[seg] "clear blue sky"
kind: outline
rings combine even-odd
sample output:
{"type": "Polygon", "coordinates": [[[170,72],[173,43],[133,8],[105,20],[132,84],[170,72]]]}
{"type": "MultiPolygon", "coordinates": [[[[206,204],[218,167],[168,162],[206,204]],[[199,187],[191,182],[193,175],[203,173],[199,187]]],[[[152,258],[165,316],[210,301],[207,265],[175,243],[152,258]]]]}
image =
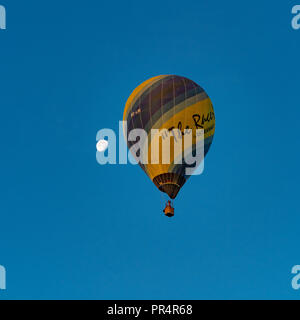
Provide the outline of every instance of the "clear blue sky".
{"type": "Polygon", "coordinates": [[[7,31],[0,30],[0,124],[1,146],[0,169],[0,263],[7,269],[7,291],[0,291],[0,299],[225,299],[300,298],[300,292],[291,288],[291,267],[300,263],[299,234],[300,217],[299,206],[299,119],[300,115],[299,76],[300,31],[291,29],[291,9],[296,1],[254,1],[246,3],[235,1],[79,1],[0,0],[7,10],[7,31]],[[216,117],[215,139],[206,160],[204,175],[191,178],[181,191],[175,202],[176,214],[172,220],[163,216],[161,195],[138,166],[100,166],[95,159],[96,132],[103,127],[117,130],[127,97],[138,84],[148,78],[160,74],[175,74],[185,76],[200,84],[208,93],[214,105],[216,117]]]}

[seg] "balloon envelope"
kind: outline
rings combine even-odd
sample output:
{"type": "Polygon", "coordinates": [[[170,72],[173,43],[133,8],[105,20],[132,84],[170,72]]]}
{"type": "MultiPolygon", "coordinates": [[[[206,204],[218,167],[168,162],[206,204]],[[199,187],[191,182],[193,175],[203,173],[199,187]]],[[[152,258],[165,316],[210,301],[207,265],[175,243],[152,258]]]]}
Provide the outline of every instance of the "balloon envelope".
{"type": "MultiPolygon", "coordinates": [[[[204,90],[194,82],[184,77],[173,75],[161,75],[149,79],[138,86],[132,93],[128,99],[124,110],[123,121],[126,121],[128,133],[133,129],[141,128],[145,130],[148,136],[147,143],[139,146],[141,151],[147,149],[147,153],[143,152],[148,158],[148,163],[138,163],[148,176],[161,191],[166,193],[173,199],[176,197],[180,189],[190,176],[186,174],[186,168],[190,166],[183,159],[182,163],[178,163],[178,157],[184,158],[184,153],[194,153],[196,148],[196,129],[204,129],[204,156],[207,154],[213,139],[215,128],[215,119],[213,107],[210,99],[204,90]],[[192,143],[190,145],[183,143],[182,150],[179,149],[180,154],[171,153],[171,158],[169,163],[162,162],[162,155],[157,154],[158,163],[151,163],[151,148],[154,148],[154,140],[151,136],[151,129],[166,129],[167,132],[177,129],[184,134],[184,129],[191,130],[193,137],[192,143]]],[[[137,154],[133,147],[137,141],[127,141],[128,147],[132,152],[136,158],[137,154]]],[[[171,142],[171,147],[174,146],[175,137],[171,142]]],[[[161,144],[158,151],[162,152],[161,144]]]]}

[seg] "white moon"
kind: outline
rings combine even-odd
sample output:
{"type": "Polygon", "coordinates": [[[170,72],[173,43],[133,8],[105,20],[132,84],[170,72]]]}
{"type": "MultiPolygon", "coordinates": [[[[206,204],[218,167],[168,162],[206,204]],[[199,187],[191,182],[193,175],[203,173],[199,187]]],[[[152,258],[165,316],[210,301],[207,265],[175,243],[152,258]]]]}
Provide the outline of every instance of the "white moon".
{"type": "Polygon", "coordinates": [[[97,151],[102,152],[103,152],[107,149],[108,145],[108,141],[106,140],[100,140],[97,142],[96,149],[97,147],[97,151]]]}

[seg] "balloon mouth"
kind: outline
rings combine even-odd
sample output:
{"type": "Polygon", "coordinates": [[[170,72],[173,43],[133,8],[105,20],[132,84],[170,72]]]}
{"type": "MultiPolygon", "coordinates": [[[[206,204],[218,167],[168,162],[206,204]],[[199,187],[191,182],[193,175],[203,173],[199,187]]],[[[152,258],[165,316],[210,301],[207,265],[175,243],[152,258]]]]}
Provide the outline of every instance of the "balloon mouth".
{"type": "Polygon", "coordinates": [[[167,173],[156,176],[153,180],[154,183],[160,191],[166,193],[171,199],[175,199],[182,186],[184,185],[185,181],[186,181],[184,177],[178,174],[172,173],[167,173]]]}
{"type": "Polygon", "coordinates": [[[164,184],[159,187],[159,190],[167,194],[168,194],[171,199],[175,199],[180,189],[180,187],[178,185],[174,184],[164,184]]]}

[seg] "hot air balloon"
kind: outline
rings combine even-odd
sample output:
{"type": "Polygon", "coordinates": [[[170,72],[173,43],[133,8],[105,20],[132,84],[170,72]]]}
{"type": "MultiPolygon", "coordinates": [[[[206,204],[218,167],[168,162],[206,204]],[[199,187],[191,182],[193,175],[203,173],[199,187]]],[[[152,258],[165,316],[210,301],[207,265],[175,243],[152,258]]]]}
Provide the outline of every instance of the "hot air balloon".
{"type": "MultiPolygon", "coordinates": [[[[204,156],[206,155],[211,145],[213,139],[215,128],[215,117],[213,107],[210,99],[204,90],[197,84],[193,81],[182,76],[170,75],[160,75],[149,79],[140,84],[131,94],[126,103],[124,111],[123,120],[127,128],[123,128],[129,132],[134,129],[144,129],[148,136],[147,143],[145,146],[148,152],[147,156],[149,159],[148,163],[138,163],[147,175],[160,191],[166,193],[171,199],[175,199],[178,193],[190,176],[186,174],[186,169],[189,165],[184,161],[180,163],[174,159],[179,157],[173,152],[169,163],[163,163],[160,156],[158,155],[159,161],[154,163],[150,160],[151,149],[153,146],[153,136],[149,133],[154,129],[162,130],[165,129],[169,132],[175,129],[180,130],[184,136],[184,130],[191,130],[193,136],[192,145],[183,145],[180,156],[182,159],[184,153],[189,147],[189,152],[194,152],[196,147],[195,133],[196,129],[203,129],[204,156]]],[[[164,211],[167,216],[174,216],[174,211],[169,200],[164,211]]],[[[131,150],[135,142],[127,140],[127,146],[131,150]]],[[[137,156],[136,151],[133,151],[133,157],[137,156]]],[[[161,145],[158,151],[162,152],[161,145]]]]}

